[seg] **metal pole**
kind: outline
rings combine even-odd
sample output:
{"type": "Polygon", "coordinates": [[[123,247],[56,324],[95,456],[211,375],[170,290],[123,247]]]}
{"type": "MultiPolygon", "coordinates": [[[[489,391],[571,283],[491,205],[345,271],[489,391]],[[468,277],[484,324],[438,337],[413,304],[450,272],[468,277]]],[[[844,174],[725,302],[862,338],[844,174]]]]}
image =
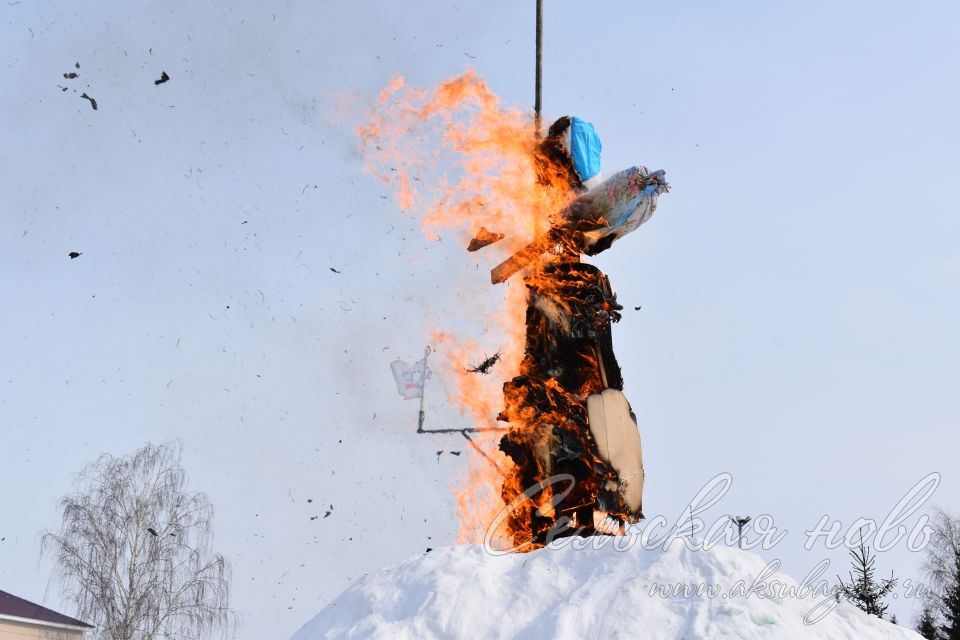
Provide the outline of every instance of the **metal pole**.
{"type": "Polygon", "coordinates": [[[543,39],[542,35],[543,15],[543,0],[537,0],[536,5],[536,52],[535,75],[535,106],[534,104],[535,116],[536,138],[540,139],[541,135],[542,87],[542,43],[543,39]]]}

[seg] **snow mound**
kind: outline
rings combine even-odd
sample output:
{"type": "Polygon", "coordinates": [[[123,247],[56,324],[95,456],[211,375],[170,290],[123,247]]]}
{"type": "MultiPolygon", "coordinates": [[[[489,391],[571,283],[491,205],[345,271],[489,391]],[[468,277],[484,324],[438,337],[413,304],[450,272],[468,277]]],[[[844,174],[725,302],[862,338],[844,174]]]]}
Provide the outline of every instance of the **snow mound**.
{"type": "Polygon", "coordinates": [[[357,638],[401,640],[533,638],[552,639],[609,638],[642,638],[646,640],[783,639],[826,640],[921,639],[917,633],[864,613],[849,604],[841,604],[816,623],[807,626],[803,619],[825,596],[792,594],[784,596],[744,594],[762,576],[769,587],[775,582],[796,588],[797,582],[784,574],[770,573],[765,560],[750,552],[726,547],[695,551],[681,543],[664,550],[632,549],[620,551],[609,544],[599,549],[549,548],[525,554],[491,555],[480,545],[440,548],[359,580],[298,631],[290,640],[357,638]],[[689,597],[650,592],[653,585],[720,585],[721,593],[689,597]],[[741,579],[746,587],[736,589],[741,579]]]}

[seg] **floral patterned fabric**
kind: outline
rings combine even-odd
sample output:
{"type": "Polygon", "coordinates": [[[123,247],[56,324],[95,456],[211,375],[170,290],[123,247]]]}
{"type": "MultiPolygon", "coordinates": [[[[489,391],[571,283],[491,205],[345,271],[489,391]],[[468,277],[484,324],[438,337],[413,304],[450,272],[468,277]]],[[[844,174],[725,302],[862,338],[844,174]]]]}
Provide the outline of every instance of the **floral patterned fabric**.
{"type": "Polygon", "coordinates": [[[582,232],[589,246],[610,235],[617,239],[636,229],[652,216],[656,208],[658,196],[670,189],[663,170],[651,172],[644,166],[634,166],[615,174],[585,194],[576,199],[564,213],[564,217],[575,226],[582,226],[585,222],[594,228],[582,232]]]}

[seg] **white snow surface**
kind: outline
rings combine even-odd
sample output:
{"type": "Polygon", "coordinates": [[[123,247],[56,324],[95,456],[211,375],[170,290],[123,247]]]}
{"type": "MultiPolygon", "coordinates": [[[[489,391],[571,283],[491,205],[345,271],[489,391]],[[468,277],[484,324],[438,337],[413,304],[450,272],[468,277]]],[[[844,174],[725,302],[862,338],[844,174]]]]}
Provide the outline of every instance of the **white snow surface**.
{"type": "MultiPolygon", "coordinates": [[[[652,584],[697,584],[720,585],[726,594],[741,579],[748,589],[764,572],[768,562],[752,552],[726,547],[693,550],[681,542],[666,549],[615,549],[610,543],[600,549],[547,548],[525,554],[491,555],[480,544],[439,548],[358,580],[296,633],[290,640],[312,640],[350,638],[405,640],[527,638],[532,639],[641,638],[646,640],[783,639],[825,640],[918,639],[922,637],[908,629],[868,615],[846,603],[839,605],[821,620],[808,626],[803,619],[824,595],[765,597],[756,595],[672,597],[651,594],[652,584]]],[[[792,577],[767,571],[766,582],[797,586],[792,577]]]]}

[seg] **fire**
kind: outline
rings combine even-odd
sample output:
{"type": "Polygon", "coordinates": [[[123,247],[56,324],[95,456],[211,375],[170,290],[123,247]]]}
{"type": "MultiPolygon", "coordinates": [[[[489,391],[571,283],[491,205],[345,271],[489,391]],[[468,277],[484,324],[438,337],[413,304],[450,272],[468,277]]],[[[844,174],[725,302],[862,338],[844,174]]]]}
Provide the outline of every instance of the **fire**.
{"type": "Polygon", "coordinates": [[[505,233],[513,248],[547,223],[548,217],[568,203],[572,195],[561,179],[551,179],[545,184],[539,183],[535,163],[536,138],[532,118],[521,110],[502,107],[498,98],[472,69],[462,75],[440,84],[434,91],[408,87],[402,76],[395,77],[381,93],[368,120],[357,129],[367,170],[394,187],[402,209],[419,213],[425,235],[434,240],[441,229],[460,229],[472,236],[482,227],[505,233]],[[441,160],[457,163],[444,168],[438,165],[441,160]]]}
{"type": "MultiPolygon", "coordinates": [[[[478,542],[498,512],[533,485],[577,465],[578,485],[565,502],[554,506],[551,486],[518,505],[506,520],[502,534],[517,541],[540,537],[562,516],[584,519],[584,507],[592,507],[603,480],[603,462],[594,455],[586,419],[585,398],[606,386],[598,359],[599,347],[585,338],[574,347],[558,345],[557,335],[578,331],[595,339],[595,327],[616,318],[617,306],[604,276],[591,266],[578,264],[579,251],[566,251],[560,242],[554,257],[526,275],[527,287],[511,286],[504,290],[504,305],[489,319],[503,341],[505,384],[494,376],[470,375],[465,369],[479,351],[476,342],[437,331],[434,342],[444,345],[444,371],[458,382],[450,399],[472,415],[478,428],[510,428],[506,439],[495,431],[470,436],[483,453],[471,455],[464,484],[456,490],[460,525],[459,542],[478,542]],[[562,368],[536,355],[564,348],[562,368]],[[570,458],[556,457],[556,451],[569,451],[570,458]]],[[[483,228],[506,236],[497,246],[512,252],[549,227],[551,218],[575,197],[563,167],[556,166],[540,152],[531,114],[505,106],[472,69],[429,90],[408,86],[403,76],[394,78],[373,103],[368,117],[357,130],[367,170],[393,188],[400,208],[419,216],[424,234],[433,240],[443,230],[452,230],[465,240],[483,228]]]]}

